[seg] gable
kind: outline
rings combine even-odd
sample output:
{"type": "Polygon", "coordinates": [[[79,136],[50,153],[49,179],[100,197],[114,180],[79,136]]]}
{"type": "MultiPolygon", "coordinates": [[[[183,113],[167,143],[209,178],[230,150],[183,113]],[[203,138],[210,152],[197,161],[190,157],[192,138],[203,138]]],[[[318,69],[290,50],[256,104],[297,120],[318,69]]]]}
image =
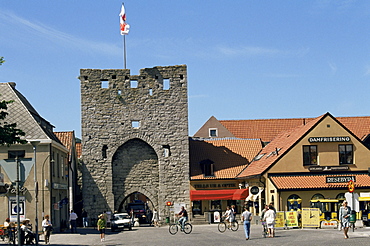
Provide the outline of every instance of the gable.
{"type": "Polygon", "coordinates": [[[330,167],[337,166],[345,166],[340,164],[339,151],[339,145],[353,145],[354,157],[354,165],[349,165],[349,169],[354,171],[367,169],[368,163],[367,161],[370,157],[370,152],[364,144],[350,131],[336,119],[329,114],[325,117],[297,142],[280,160],[273,165],[269,171],[271,173],[310,172],[310,165],[304,165],[303,160],[303,146],[314,146],[318,153],[316,166],[330,167]]]}
{"type": "Polygon", "coordinates": [[[194,137],[203,138],[209,138],[213,136],[210,136],[210,130],[216,130],[217,134],[218,135],[213,137],[217,137],[219,138],[232,137],[236,137],[224,126],[213,116],[211,116],[208,120],[194,135],[194,137]]]}
{"type": "Polygon", "coordinates": [[[53,127],[49,122],[42,118],[27,100],[20,92],[15,89],[15,83],[0,83],[0,100],[13,101],[13,103],[8,104],[8,114],[5,120],[7,122],[16,123],[18,129],[20,129],[26,133],[25,138],[28,139],[51,139],[59,143],[60,143],[59,139],[54,135],[52,131],[53,127]]]}

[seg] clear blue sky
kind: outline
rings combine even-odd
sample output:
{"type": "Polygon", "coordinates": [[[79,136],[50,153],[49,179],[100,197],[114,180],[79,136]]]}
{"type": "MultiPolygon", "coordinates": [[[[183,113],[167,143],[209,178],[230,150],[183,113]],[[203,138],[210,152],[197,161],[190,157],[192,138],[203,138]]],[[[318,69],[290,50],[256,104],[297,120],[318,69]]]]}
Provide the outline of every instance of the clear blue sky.
{"type": "MultiPolygon", "coordinates": [[[[370,116],[370,1],[330,0],[313,1],[293,0],[289,1],[239,0],[230,1],[192,0],[183,1],[167,0],[156,1],[144,0],[126,0],[125,5],[130,32],[126,37],[127,49],[127,68],[131,70],[131,74],[139,74],[139,69],[148,67],[186,64],[188,68],[189,120],[189,135],[193,135],[212,115],[221,120],[232,119],[254,119],[316,117],[328,112],[336,116],[370,116]]],[[[16,81],[17,88],[31,103],[41,115],[55,126],[55,131],[75,130],[77,138],[81,136],[80,121],[80,92],[78,76],[80,68],[123,68],[123,58],[122,37],[119,32],[119,14],[122,1],[55,0],[21,1],[1,0],[0,5],[0,54],[6,61],[0,68],[0,82],[16,81]]]]}

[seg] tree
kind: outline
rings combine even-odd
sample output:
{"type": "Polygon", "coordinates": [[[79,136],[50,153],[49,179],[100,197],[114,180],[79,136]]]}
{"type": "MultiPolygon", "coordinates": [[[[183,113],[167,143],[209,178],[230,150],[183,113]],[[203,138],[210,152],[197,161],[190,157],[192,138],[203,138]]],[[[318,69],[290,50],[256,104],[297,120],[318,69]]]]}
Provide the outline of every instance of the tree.
{"type": "Polygon", "coordinates": [[[4,57],[0,57],[0,65],[3,65],[1,64],[5,62],[4,57]]]}
{"type": "Polygon", "coordinates": [[[2,100],[4,101],[0,101],[0,146],[4,146],[5,145],[9,146],[12,144],[20,143],[21,144],[25,144],[28,142],[20,137],[25,136],[25,132],[24,132],[20,129],[16,128],[17,124],[15,123],[10,123],[10,124],[5,121],[4,121],[6,117],[9,113],[5,111],[9,108],[6,106],[14,101],[8,101],[2,100]]]}

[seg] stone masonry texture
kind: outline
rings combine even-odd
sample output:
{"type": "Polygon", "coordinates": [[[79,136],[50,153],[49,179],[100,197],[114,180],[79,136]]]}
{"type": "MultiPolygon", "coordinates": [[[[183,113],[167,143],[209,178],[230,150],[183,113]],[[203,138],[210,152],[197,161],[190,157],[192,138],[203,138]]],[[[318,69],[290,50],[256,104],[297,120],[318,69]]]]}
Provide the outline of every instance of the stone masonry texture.
{"type": "Polygon", "coordinates": [[[152,204],[164,218],[167,210],[166,201],[190,205],[189,188],[188,112],[187,87],[187,69],[186,65],[171,66],[147,68],[141,69],[139,75],[131,75],[129,69],[81,69],[79,78],[81,83],[82,143],[82,159],[83,199],[84,207],[91,217],[95,217],[104,211],[117,211],[129,195],[135,192],[140,192],[149,198],[152,204]]]}

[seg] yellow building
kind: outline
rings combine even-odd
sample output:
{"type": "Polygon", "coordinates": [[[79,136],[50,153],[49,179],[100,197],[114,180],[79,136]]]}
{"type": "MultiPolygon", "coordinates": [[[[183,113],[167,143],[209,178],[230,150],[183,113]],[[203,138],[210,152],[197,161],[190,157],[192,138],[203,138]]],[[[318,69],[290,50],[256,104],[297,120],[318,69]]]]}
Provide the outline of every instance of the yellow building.
{"type": "MultiPolygon", "coordinates": [[[[361,203],[370,191],[370,183],[369,168],[370,152],[361,139],[330,114],[327,113],[291,130],[282,132],[263,148],[253,161],[237,177],[247,182],[259,180],[264,186],[261,203],[268,203],[273,202],[277,209],[282,211],[299,210],[304,207],[318,207],[321,211],[321,219],[326,220],[336,219],[338,208],[343,200],[348,200],[351,204],[352,194],[348,193],[348,184],[351,179],[354,183],[354,201],[353,206],[359,214],[358,219],[362,219],[362,211],[367,215],[368,209],[365,203],[361,203]],[[356,196],[363,198],[356,200],[356,196]]],[[[358,127],[367,127],[359,123],[358,127]]]]}

